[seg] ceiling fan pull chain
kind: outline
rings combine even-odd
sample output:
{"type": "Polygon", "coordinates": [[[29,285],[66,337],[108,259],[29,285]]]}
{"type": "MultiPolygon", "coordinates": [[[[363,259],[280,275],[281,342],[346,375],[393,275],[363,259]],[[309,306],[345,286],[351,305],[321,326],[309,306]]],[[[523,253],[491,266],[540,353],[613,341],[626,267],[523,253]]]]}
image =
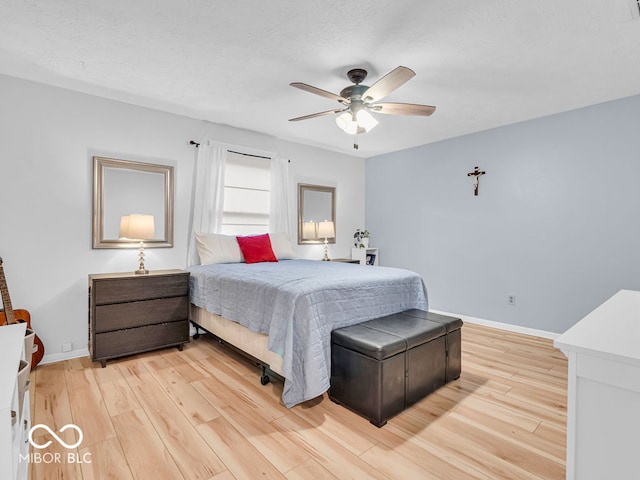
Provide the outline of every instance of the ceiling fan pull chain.
{"type": "Polygon", "coordinates": [[[353,148],[356,150],[360,149],[359,148],[357,136],[357,134],[355,134],[354,137],[354,143],[353,148]]]}

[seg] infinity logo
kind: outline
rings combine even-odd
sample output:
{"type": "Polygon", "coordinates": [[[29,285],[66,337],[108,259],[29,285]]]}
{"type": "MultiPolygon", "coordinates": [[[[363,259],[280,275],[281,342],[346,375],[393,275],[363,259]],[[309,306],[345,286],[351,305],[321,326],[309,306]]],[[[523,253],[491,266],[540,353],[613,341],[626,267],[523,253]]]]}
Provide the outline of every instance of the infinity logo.
{"type": "Polygon", "coordinates": [[[82,443],[83,437],[83,432],[77,425],[73,424],[68,424],[63,426],[59,431],[61,433],[65,431],[70,428],[75,429],[78,433],[79,437],[76,443],[70,445],[64,442],[55,432],[51,430],[49,426],[42,424],[37,424],[32,427],[29,432],[28,439],[31,445],[35,448],[42,449],[48,447],[52,443],[51,439],[41,446],[34,441],[33,436],[34,432],[39,428],[46,430],[49,434],[55,438],[59,444],[68,449],[72,449],[78,447],[82,443]]]}

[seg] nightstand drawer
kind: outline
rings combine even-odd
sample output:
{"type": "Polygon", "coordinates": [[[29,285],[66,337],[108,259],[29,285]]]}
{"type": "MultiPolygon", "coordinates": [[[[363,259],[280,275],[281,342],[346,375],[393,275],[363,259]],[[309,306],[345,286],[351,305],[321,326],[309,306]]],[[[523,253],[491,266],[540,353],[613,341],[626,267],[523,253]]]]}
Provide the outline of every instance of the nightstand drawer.
{"type": "Polygon", "coordinates": [[[115,303],[120,303],[157,298],[184,296],[188,295],[189,285],[189,274],[186,272],[181,274],[158,276],[143,276],[123,278],[117,278],[101,279],[94,284],[92,294],[96,305],[115,303]]]}
{"type": "Polygon", "coordinates": [[[117,303],[105,305],[99,305],[95,307],[95,333],[99,333],[142,326],[188,319],[189,305],[189,298],[184,296],[125,303],[117,303]]]}
{"type": "Polygon", "coordinates": [[[93,355],[95,360],[120,356],[138,353],[150,350],[159,347],[188,342],[189,338],[189,326],[188,322],[180,321],[167,323],[96,334],[96,343],[93,355]]]}

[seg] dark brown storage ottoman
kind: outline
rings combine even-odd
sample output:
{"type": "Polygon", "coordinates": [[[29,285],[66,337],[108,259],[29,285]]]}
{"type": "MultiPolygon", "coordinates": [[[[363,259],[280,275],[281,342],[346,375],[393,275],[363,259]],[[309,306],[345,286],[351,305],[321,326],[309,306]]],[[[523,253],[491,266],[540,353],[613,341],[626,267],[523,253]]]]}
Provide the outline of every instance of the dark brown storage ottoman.
{"type": "Polygon", "coordinates": [[[443,324],[447,330],[446,340],[447,344],[447,365],[446,382],[459,378],[461,371],[461,328],[463,324],[462,319],[416,309],[412,309],[402,312],[402,314],[419,318],[443,324]]]}
{"type": "Polygon", "coordinates": [[[439,315],[438,321],[424,318],[429,312],[414,310],[383,317],[333,331],[331,337],[331,386],[329,392],[330,399],[360,414],[380,428],[388,419],[415,403],[447,382],[459,375],[460,359],[448,362],[447,348],[448,342],[448,329],[459,338],[461,320],[439,315]],[[458,367],[458,375],[447,377],[448,369],[448,363],[458,367]]]}

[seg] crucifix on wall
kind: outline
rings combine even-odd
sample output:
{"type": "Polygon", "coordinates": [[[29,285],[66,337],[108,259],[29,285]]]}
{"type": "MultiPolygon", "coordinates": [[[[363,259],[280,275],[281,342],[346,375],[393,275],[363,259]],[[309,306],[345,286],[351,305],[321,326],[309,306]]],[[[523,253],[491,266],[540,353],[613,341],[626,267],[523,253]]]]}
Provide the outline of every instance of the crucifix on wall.
{"type": "Polygon", "coordinates": [[[479,176],[483,175],[487,172],[483,171],[479,171],[479,168],[476,166],[473,172],[471,172],[467,173],[467,176],[473,176],[474,178],[474,195],[476,196],[478,195],[479,181],[479,176]]]}

